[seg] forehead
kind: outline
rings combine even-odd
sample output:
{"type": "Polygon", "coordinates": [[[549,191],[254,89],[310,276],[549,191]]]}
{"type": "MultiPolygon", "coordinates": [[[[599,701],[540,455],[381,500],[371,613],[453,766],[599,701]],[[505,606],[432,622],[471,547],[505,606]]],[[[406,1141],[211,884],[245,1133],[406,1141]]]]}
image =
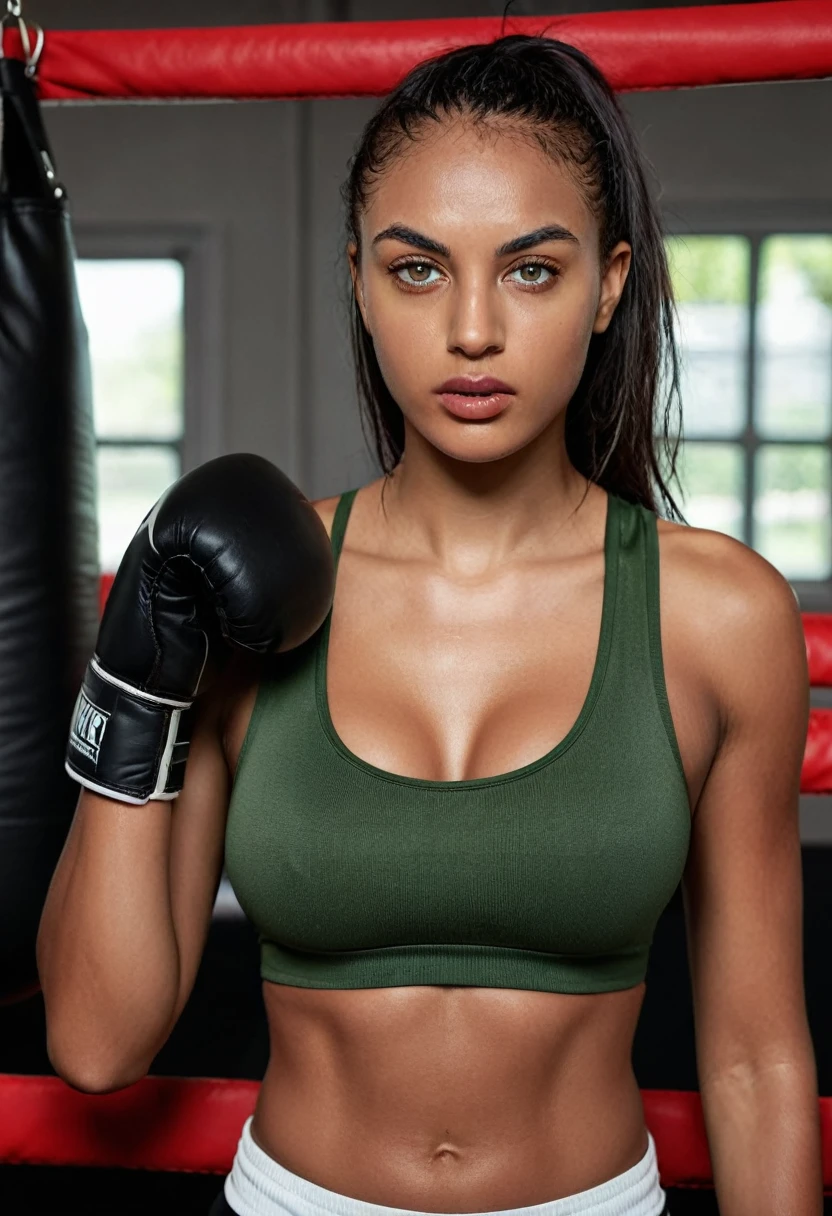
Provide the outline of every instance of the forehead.
{"type": "Polygon", "coordinates": [[[365,236],[370,238],[394,219],[436,237],[462,230],[469,241],[479,234],[490,241],[496,233],[514,234],[558,221],[584,240],[595,228],[595,221],[568,168],[546,153],[530,133],[489,122],[481,125],[454,118],[419,131],[415,141],[406,140],[372,187],[361,221],[365,236]]]}

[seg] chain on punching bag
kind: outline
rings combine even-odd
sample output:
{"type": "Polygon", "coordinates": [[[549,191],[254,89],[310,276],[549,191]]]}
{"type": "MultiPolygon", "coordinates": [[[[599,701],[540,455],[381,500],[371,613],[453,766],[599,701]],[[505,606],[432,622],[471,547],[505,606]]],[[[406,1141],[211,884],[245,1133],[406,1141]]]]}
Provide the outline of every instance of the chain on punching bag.
{"type": "MultiPolygon", "coordinates": [[[[64,771],[63,756],[73,702],[96,635],[98,570],[93,433],[88,344],[78,300],[67,198],[56,176],[33,85],[30,64],[0,56],[0,89],[2,93],[2,175],[0,179],[0,1001],[16,1000],[37,990],[35,943],[40,911],[77,802],[78,789],[64,771]]],[[[8,12],[19,19],[19,2],[13,0],[8,12]]]]}

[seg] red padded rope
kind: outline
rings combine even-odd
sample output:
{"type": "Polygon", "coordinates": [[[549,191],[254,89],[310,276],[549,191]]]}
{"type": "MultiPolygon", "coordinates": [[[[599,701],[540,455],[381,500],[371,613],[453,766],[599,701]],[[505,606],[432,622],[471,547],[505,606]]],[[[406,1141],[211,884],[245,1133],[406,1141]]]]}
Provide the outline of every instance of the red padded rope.
{"type": "MultiPolygon", "coordinates": [[[[826,794],[832,792],[832,709],[812,708],[810,714],[800,784],[801,793],[826,794]]],[[[811,687],[832,687],[832,614],[803,612],[802,617],[811,687]]]]}
{"type": "MultiPolygon", "coordinates": [[[[388,92],[417,62],[451,48],[494,39],[505,33],[547,34],[580,47],[593,58],[618,92],[832,76],[832,3],[828,0],[777,0],[773,2],[608,12],[546,17],[485,18],[303,24],[168,30],[48,31],[37,75],[43,99],[310,98],[376,96],[388,92]]],[[[7,53],[20,55],[19,33],[11,28],[6,35],[7,53]]]]}
{"type": "Polygon", "coordinates": [[[69,1087],[57,1077],[0,1075],[0,1163],[94,1166],[215,1173],[224,1173],[230,1168],[243,1123],[254,1109],[259,1088],[258,1082],[220,1079],[147,1077],[126,1089],[107,1095],[85,1095],[69,1087]]]}
{"type": "Polygon", "coordinates": [[[807,651],[810,680],[812,687],[832,687],[832,614],[804,612],[802,618],[807,651]]]}

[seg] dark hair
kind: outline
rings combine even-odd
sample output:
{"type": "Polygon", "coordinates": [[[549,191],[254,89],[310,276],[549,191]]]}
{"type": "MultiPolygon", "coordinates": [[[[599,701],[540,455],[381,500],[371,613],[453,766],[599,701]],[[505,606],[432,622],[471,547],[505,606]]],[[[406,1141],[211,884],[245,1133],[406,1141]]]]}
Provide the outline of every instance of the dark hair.
{"type": "MultiPolygon", "coordinates": [[[[619,240],[628,240],[634,252],[623,292],[606,332],[591,335],[585,368],[565,415],[565,440],[570,461],[585,477],[623,498],[658,512],[657,489],[670,517],[685,521],[664,479],[662,461],[667,461],[667,482],[677,477],[676,460],[681,438],[681,403],[679,397],[679,355],[675,333],[675,306],[659,214],[650,196],[639,146],[614,93],[597,66],[579,49],[555,39],[517,34],[450,51],[418,64],[386,99],[366,125],[342,189],[348,237],[361,249],[359,220],[373,186],[408,138],[414,141],[430,122],[440,122],[456,113],[477,122],[504,118],[538,140],[545,152],[567,165],[599,222],[601,264],[619,240]],[[671,409],[675,399],[680,412],[674,440],[671,433],[671,409]],[[659,399],[663,382],[667,389],[663,411],[659,399]]],[[[369,444],[368,427],[383,473],[392,472],[404,448],[404,417],[383,379],[371,339],[351,291],[351,335],[363,430],[369,444]]]]}

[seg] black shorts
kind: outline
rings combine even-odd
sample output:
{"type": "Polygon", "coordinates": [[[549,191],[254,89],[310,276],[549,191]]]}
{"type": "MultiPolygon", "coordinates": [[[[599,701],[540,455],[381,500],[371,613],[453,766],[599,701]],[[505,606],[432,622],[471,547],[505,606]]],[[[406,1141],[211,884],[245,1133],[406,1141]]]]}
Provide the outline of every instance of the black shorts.
{"type": "Polygon", "coordinates": [[[207,1216],[237,1216],[229,1205],[225,1198],[224,1191],[222,1189],[212,1205],[207,1216]]]}

